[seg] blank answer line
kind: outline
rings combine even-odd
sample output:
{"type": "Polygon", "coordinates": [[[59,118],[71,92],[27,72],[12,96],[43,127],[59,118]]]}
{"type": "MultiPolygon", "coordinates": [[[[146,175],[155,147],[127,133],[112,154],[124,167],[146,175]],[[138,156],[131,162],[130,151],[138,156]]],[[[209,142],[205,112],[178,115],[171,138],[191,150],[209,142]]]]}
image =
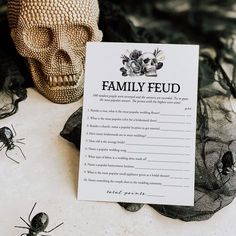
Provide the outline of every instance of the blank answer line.
{"type": "Polygon", "coordinates": [[[160,129],[160,131],[164,131],[175,132],[192,132],[189,130],[181,130],[167,129],[160,129]]]}
{"type": "Polygon", "coordinates": [[[168,122],[162,121],[158,121],[155,123],[166,124],[193,124],[189,122],[168,122]]]}
{"type": "Polygon", "coordinates": [[[169,139],[178,140],[191,140],[191,138],[186,138],[172,137],[148,137],[146,138],[153,139],[166,139],[171,140],[169,139]]]}
{"type": "Polygon", "coordinates": [[[190,178],[176,177],[170,177],[170,179],[181,180],[190,180],[190,178]]]}
{"type": "Polygon", "coordinates": [[[191,186],[178,185],[161,185],[164,187],[174,187],[185,188],[189,188],[191,186]]]}
{"type": "Polygon", "coordinates": [[[160,116],[170,116],[183,117],[190,117],[193,115],[189,115],[177,114],[160,114],[160,116]]]}
{"type": "Polygon", "coordinates": [[[168,169],[158,168],[160,169],[156,168],[147,168],[144,167],[140,168],[136,168],[134,169],[147,170],[154,170],[169,171],[175,171],[184,172],[188,172],[191,170],[181,169],[168,169]]]}
{"type": "Polygon", "coordinates": [[[152,162],[165,163],[169,163],[182,164],[190,164],[191,162],[177,161],[160,161],[152,160],[148,160],[148,162],[152,162]]]}
{"type": "Polygon", "coordinates": [[[190,146],[176,145],[159,145],[145,144],[127,144],[125,145],[132,146],[149,146],[164,147],[179,147],[186,148],[190,148],[190,146]]]}
{"type": "Polygon", "coordinates": [[[162,195],[150,195],[146,194],[146,196],[151,197],[156,197],[163,198],[167,196],[162,195]]]}
{"type": "Polygon", "coordinates": [[[181,153],[162,153],[148,152],[126,152],[128,153],[132,153],[147,154],[154,154],[167,155],[182,156],[188,156],[191,154],[181,153]]]}

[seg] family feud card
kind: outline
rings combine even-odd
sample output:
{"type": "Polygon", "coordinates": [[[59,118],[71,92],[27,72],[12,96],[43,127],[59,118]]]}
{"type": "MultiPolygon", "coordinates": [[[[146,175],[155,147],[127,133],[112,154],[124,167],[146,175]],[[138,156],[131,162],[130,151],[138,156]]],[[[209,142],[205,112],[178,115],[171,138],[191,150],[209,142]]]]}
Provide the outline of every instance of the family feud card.
{"type": "Polygon", "coordinates": [[[104,201],[174,205],[193,206],[194,202],[195,147],[198,69],[199,45],[149,44],[118,43],[88,43],[87,47],[83,109],[82,133],[80,159],[78,199],[89,201],[104,201]]]}

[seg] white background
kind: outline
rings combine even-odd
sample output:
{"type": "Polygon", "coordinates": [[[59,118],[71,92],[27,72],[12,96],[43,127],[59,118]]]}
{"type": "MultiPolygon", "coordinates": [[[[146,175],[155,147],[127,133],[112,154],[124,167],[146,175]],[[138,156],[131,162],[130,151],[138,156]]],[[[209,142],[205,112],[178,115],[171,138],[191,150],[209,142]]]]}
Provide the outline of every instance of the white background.
{"type": "Polygon", "coordinates": [[[79,153],[75,147],[63,139],[59,135],[68,117],[81,105],[81,101],[77,103],[66,105],[59,105],[51,103],[36,92],[30,88],[28,95],[28,99],[24,102],[20,103],[20,107],[19,111],[16,115],[0,121],[0,127],[14,125],[17,132],[17,138],[25,138],[26,145],[22,146],[23,151],[27,157],[27,161],[22,160],[19,166],[6,158],[4,152],[0,152],[0,236],[18,236],[27,231],[19,229],[15,229],[14,225],[23,225],[19,218],[21,216],[27,219],[29,213],[34,203],[38,202],[33,215],[41,211],[46,212],[50,218],[49,229],[62,222],[65,224],[50,234],[52,236],[170,236],[174,236],[178,235],[185,236],[221,236],[223,235],[232,236],[236,235],[236,202],[234,202],[219,212],[208,221],[186,223],[178,220],[174,220],[163,216],[147,205],[143,207],[140,211],[133,213],[128,212],[115,203],[80,202],[76,200],[77,180],[77,174],[79,159],[79,153]]]}

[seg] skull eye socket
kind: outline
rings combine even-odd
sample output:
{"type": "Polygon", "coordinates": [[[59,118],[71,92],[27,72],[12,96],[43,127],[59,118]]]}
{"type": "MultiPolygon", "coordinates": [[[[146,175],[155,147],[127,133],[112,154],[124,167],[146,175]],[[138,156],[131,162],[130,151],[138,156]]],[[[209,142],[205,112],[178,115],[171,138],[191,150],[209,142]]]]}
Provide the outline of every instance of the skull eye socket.
{"type": "Polygon", "coordinates": [[[68,28],[68,30],[67,35],[68,33],[68,38],[72,39],[71,42],[72,43],[74,47],[78,47],[85,46],[86,42],[91,40],[92,36],[92,33],[90,29],[89,31],[89,28],[85,26],[79,26],[75,25],[68,28]]]}
{"type": "Polygon", "coordinates": [[[142,61],[146,64],[149,63],[150,59],[148,58],[147,58],[142,61]]]}
{"type": "Polygon", "coordinates": [[[50,28],[40,27],[35,28],[36,27],[28,29],[24,33],[24,40],[26,44],[30,47],[34,49],[43,49],[49,47],[53,40],[53,34],[50,28]]]}
{"type": "Polygon", "coordinates": [[[156,65],[157,63],[157,59],[155,58],[153,59],[152,60],[151,65],[156,65]]]}

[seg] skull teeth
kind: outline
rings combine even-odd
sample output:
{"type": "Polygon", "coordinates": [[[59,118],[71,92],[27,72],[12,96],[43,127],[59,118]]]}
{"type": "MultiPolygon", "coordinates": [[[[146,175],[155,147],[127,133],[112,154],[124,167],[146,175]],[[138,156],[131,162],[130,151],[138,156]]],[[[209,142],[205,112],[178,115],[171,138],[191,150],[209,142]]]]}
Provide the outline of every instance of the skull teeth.
{"type": "Polygon", "coordinates": [[[56,77],[52,77],[53,84],[51,85],[53,86],[57,86],[57,82],[58,82],[56,77]]]}
{"type": "Polygon", "coordinates": [[[47,76],[47,81],[50,87],[63,86],[72,86],[76,85],[76,84],[78,81],[78,75],[67,75],[63,76],[47,76]]]}
{"type": "Polygon", "coordinates": [[[67,77],[64,77],[64,80],[63,85],[65,86],[69,85],[69,81],[67,77]]]}

